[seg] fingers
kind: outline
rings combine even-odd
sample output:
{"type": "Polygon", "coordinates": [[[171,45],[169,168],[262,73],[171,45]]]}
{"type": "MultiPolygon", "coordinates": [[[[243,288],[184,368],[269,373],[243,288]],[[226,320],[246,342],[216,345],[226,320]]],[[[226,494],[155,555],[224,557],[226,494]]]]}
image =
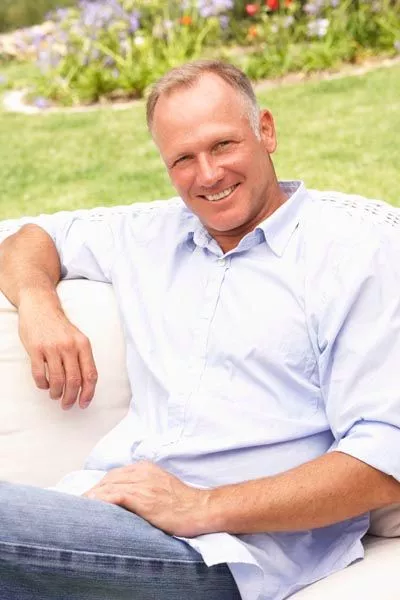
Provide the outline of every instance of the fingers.
{"type": "Polygon", "coordinates": [[[99,486],[116,483],[127,484],[131,484],[140,482],[146,479],[147,480],[151,477],[155,477],[159,478],[164,472],[159,466],[149,461],[143,460],[135,463],[112,469],[102,478],[98,485],[99,486]]]}
{"type": "Polygon", "coordinates": [[[38,352],[31,355],[31,368],[32,376],[34,380],[37,387],[41,389],[45,390],[49,388],[49,384],[46,372],[46,363],[42,354],[38,352]]]}
{"type": "Polygon", "coordinates": [[[82,377],[82,382],[79,400],[79,404],[82,409],[87,408],[93,398],[97,382],[98,376],[90,343],[86,338],[82,343],[82,348],[78,357],[81,375],[82,377]]]}
{"type": "Polygon", "coordinates": [[[96,486],[83,494],[84,497],[91,499],[105,502],[123,507],[132,512],[137,512],[137,508],[135,499],[135,495],[130,487],[125,484],[114,483],[110,485],[96,486]]]}
{"type": "Polygon", "coordinates": [[[51,399],[58,399],[62,397],[64,389],[65,381],[65,377],[63,365],[60,356],[56,353],[52,353],[46,357],[47,367],[47,374],[49,386],[50,394],[51,399]]]}
{"type": "MultiPolygon", "coordinates": [[[[78,358],[74,352],[63,354],[62,361],[64,383],[63,394],[61,400],[61,405],[64,410],[70,409],[75,403],[78,397],[81,388],[82,380],[78,359],[78,358]]],[[[51,391],[51,384],[50,389],[51,391]]]]}
{"type": "Polygon", "coordinates": [[[97,372],[89,339],[78,331],[74,336],[60,344],[55,344],[48,348],[35,351],[31,355],[31,365],[33,378],[37,386],[41,389],[48,389],[51,399],[61,399],[61,405],[64,410],[70,409],[79,400],[80,408],[87,408],[93,398],[97,381],[97,372]]]}

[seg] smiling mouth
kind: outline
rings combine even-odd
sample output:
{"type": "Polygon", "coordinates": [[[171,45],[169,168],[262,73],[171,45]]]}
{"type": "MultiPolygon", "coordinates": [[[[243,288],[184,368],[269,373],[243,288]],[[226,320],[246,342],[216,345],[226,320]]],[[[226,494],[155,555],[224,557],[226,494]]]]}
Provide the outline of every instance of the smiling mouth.
{"type": "Polygon", "coordinates": [[[235,184],[216,194],[203,195],[203,196],[207,201],[212,202],[217,202],[226,198],[231,194],[232,194],[239,184],[235,184]]]}

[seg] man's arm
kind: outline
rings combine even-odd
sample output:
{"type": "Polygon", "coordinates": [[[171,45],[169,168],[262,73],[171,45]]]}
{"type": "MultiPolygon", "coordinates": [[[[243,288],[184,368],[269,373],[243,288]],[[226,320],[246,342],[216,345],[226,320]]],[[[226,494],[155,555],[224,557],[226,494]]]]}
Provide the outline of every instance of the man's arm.
{"type": "Polygon", "coordinates": [[[201,490],[186,485],[174,476],[152,463],[144,462],[112,470],[93,488],[84,496],[120,505],[144,518],[157,527],[173,535],[187,537],[216,532],[225,532],[236,534],[305,530],[327,526],[400,501],[400,483],[393,478],[375,469],[353,457],[340,452],[332,452],[281,474],[237,484],[223,486],[209,490],[201,490]]]}
{"type": "Polygon", "coordinates": [[[44,230],[35,225],[26,225],[17,232],[4,240],[0,247],[0,288],[10,301],[18,308],[20,337],[30,357],[33,377],[38,387],[42,389],[49,389],[51,398],[62,398],[61,404],[64,409],[72,407],[79,394],[79,404],[83,408],[89,404],[93,396],[97,377],[97,373],[88,339],[68,320],[63,311],[56,290],[56,286],[60,278],[60,260],[52,239],[44,230]]]}
{"type": "Polygon", "coordinates": [[[275,476],[231,486],[225,486],[211,491],[207,501],[213,529],[235,533],[253,533],[263,531],[294,531],[324,527],[400,501],[400,483],[393,478],[381,472],[351,456],[340,452],[331,452],[293,469],[275,476]]]}

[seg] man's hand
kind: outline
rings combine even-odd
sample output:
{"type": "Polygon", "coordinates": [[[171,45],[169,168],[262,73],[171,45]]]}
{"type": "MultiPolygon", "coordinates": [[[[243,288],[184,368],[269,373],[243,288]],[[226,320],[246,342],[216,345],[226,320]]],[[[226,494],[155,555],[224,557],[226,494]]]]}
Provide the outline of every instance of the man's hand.
{"type": "Polygon", "coordinates": [[[19,310],[19,331],[21,339],[31,359],[32,373],[37,386],[42,389],[49,389],[51,398],[60,399],[63,409],[71,408],[79,397],[79,404],[83,409],[89,404],[93,396],[97,378],[97,374],[89,341],[66,317],[61,306],[56,290],[61,274],[60,260],[54,242],[48,233],[40,227],[32,224],[23,226],[17,233],[11,235],[0,244],[0,289],[19,310]]]}
{"type": "Polygon", "coordinates": [[[90,403],[93,397],[97,380],[97,372],[88,338],[69,321],[61,309],[47,302],[48,295],[29,295],[21,300],[19,307],[19,331],[21,339],[30,357],[33,377],[36,384],[40,389],[49,389],[51,399],[61,399],[61,407],[66,410],[72,407],[78,399],[80,408],[86,408],[90,403]]]}
{"type": "Polygon", "coordinates": [[[208,498],[208,490],[201,490],[188,486],[172,475],[151,462],[142,461],[135,464],[111,470],[99,483],[83,495],[88,498],[100,500],[118,505],[140,516],[156,527],[171,535],[190,537],[203,533],[201,524],[206,521],[206,514],[208,498]]]}

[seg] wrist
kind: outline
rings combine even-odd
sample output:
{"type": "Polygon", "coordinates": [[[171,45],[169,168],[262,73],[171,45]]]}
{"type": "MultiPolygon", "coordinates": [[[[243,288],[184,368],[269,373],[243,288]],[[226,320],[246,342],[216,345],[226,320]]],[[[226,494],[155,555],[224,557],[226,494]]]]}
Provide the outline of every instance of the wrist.
{"type": "Polygon", "coordinates": [[[20,311],[33,309],[34,310],[45,308],[63,312],[61,305],[55,286],[50,283],[50,281],[45,285],[27,285],[20,289],[18,293],[18,299],[17,306],[20,311]]]}
{"type": "Polygon", "coordinates": [[[224,500],[221,496],[221,488],[216,488],[214,489],[198,490],[199,494],[194,507],[194,517],[193,521],[196,532],[192,535],[200,535],[225,531],[224,520],[224,500]]]}

